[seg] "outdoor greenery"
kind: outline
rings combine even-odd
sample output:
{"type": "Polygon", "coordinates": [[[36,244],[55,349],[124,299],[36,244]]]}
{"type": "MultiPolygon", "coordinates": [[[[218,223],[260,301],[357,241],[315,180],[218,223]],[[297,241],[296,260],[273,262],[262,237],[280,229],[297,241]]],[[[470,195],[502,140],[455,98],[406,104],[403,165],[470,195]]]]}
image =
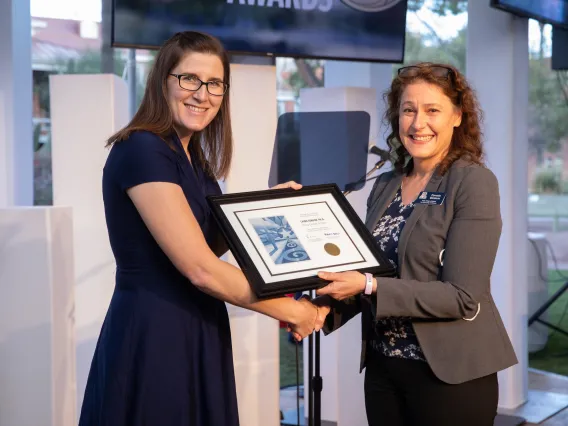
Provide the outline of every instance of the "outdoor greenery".
{"type": "MultiPolygon", "coordinates": [[[[549,336],[548,341],[544,349],[538,352],[529,355],[529,367],[568,376],[568,336],[562,334],[556,331],[551,330],[549,336]]],[[[568,291],[552,305],[547,312],[548,316],[548,322],[568,332],[568,291]]],[[[549,271],[549,294],[552,295],[568,280],[568,271],[549,271]]]]}
{"type": "Polygon", "coordinates": [[[280,357],[280,387],[282,388],[297,385],[296,366],[296,345],[298,350],[298,364],[299,384],[303,385],[303,345],[295,343],[289,339],[289,334],[285,328],[280,328],[279,331],[280,357]]]}
{"type": "Polygon", "coordinates": [[[408,0],[408,9],[414,12],[418,11],[426,5],[428,5],[429,9],[433,12],[439,15],[454,14],[462,13],[467,11],[467,0],[429,0],[431,1],[423,0],[408,0]]]}
{"type": "Polygon", "coordinates": [[[548,169],[544,169],[537,172],[534,179],[533,188],[534,193],[539,193],[560,194],[565,192],[568,188],[563,180],[562,175],[562,171],[557,168],[552,168],[548,169]]]}
{"type": "Polygon", "coordinates": [[[562,146],[563,142],[568,136],[568,96],[568,71],[552,71],[550,57],[546,57],[544,52],[545,46],[541,44],[539,51],[532,53],[530,58],[529,91],[529,140],[531,148],[537,153],[540,164],[544,151],[557,152],[562,146]]]}

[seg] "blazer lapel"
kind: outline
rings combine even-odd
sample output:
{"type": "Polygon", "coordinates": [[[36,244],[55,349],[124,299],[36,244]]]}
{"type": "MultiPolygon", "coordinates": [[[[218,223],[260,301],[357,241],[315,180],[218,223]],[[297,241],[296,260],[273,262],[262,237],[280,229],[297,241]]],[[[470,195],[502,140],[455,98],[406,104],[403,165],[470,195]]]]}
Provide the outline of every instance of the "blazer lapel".
{"type": "Polygon", "coordinates": [[[402,174],[396,174],[386,185],[382,191],[376,197],[372,202],[370,208],[371,210],[368,216],[366,223],[367,228],[372,232],[379,220],[394,197],[402,181],[402,174]]]}
{"type": "MultiPolygon", "coordinates": [[[[428,206],[427,204],[415,204],[412,212],[406,222],[399,237],[398,254],[398,266],[399,276],[402,276],[402,271],[404,264],[403,260],[410,235],[419,218],[428,206]]],[[[424,191],[429,192],[437,192],[443,177],[436,172],[435,172],[430,179],[424,191]]]]}

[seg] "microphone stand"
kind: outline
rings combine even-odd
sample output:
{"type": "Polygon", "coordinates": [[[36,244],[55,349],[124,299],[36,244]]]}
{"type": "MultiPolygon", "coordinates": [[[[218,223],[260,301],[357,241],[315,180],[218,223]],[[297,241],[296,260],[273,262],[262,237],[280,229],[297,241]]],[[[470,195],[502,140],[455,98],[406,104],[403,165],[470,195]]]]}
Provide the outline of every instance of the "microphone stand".
{"type": "MultiPolygon", "coordinates": [[[[383,167],[386,162],[386,160],[380,160],[380,161],[376,163],[374,167],[361,178],[357,181],[355,183],[349,184],[346,185],[346,188],[352,188],[356,187],[357,184],[365,182],[369,176],[377,170],[383,167]]],[[[353,189],[346,189],[343,193],[344,195],[348,195],[349,193],[353,192],[353,189]]]]}
{"type": "MultiPolygon", "coordinates": [[[[309,397],[308,406],[308,426],[321,426],[321,392],[323,388],[323,380],[320,374],[320,331],[318,331],[309,335],[308,340],[309,353],[308,354],[308,393],[309,397]],[[314,341],[315,339],[315,355],[314,352],[314,341]],[[316,335],[314,339],[314,333],[316,335]]],[[[315,295],[315,290],[310,290],[310,296],[312,299],[315,295]]]]}
{"type": "MultiPolygon", "coordinates": [[[[323,380],[320,374],[320,331],[308,335],[308,342],[308,426],[321,426],[321,394],[323,387],[323,380]]],[[[354,188],[358,184],[366,181],[369,176],[377,170],[383,167],[387,160],[382,159],[379,162],[355,183],[347,184],[346,189],[342,194],[347,195],[354,190],[349,188],[354,188]]],[[[315,291],[310,289],[310,297],[312,300],[315,296],[315,291]]]]}

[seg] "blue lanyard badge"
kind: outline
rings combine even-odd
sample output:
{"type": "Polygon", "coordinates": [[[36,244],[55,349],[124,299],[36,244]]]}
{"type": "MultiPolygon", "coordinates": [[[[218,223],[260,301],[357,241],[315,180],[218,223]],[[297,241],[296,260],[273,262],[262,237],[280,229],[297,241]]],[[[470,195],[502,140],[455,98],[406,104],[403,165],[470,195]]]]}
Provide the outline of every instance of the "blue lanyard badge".
{"type": "Polygon", "coordinates": [[[417,204],[436,205],[442,205],[445,199],[446,195],[444,192],[428,192],[424,191],[420,193],[420,194],[416,202],[417,204]]]}

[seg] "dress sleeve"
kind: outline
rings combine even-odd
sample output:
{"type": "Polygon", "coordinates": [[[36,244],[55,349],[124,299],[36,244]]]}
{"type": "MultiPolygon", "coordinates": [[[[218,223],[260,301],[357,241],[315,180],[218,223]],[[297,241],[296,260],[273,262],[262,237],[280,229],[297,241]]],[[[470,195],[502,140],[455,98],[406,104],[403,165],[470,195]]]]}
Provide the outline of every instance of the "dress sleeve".
{"type": "Polygon", "coordinates": [[[114,178],[123,191],[141,184],[151,182],[167,182],[180,184],[178,159],[179,154],[175,152],[161,139],[156,135],[146,132],[133,133],[128,139],[114,145],[111,152],[106,166],[107,170],[114,178]]]}

